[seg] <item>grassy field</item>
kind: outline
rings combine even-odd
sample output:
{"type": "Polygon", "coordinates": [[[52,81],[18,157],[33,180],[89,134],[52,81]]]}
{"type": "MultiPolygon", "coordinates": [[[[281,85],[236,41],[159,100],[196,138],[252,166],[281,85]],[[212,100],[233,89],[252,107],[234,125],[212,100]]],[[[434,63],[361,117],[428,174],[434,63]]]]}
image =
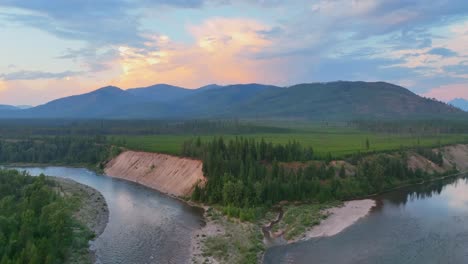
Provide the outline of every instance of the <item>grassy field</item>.
{"type": "MultiPolygon", "coordinates": [[[[396,150],[402,147],[412,147],[416,146],[435,147],[442,145],[458,143],[468,143],[468,134],[462,134],[417,135],[374,134],[357,130],[352,128],[336,128],[310,127],[308,128],[298,129],[290,133],[272,134],[274,133],[258,134],[228,135],[221,135],[226,139],[238,137],[254,138],[258,140],[264,139],[268,142],[279,143],[283,144],[294,140],[298,141],[304,146],[311,146],[314,150],[316,154],[323,156],[330,153],[335,157],[340,157],[349,154],[359,152],[396,150]],[[369,149],[367,149],[366,144],[367,139],[369,142],[369,149]]],[[[182,143],[186,140],[197,137],[192,135],[153,135],[149,136],[115,136],[111,137],[112,143],[134,150],[138,150],[152,152],[159,152],[177,155],[180,153],[182,143]]],[[[203,140],[209,140],[218,135],[203,135],[199,137],[203,140]]]]}

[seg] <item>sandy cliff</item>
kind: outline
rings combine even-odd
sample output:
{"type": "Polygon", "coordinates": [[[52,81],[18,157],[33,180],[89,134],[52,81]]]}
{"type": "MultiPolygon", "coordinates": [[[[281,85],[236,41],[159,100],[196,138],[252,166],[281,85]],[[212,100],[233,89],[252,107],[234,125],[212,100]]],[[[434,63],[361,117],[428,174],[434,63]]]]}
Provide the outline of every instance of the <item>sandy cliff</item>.
{"type": "Polygon", "coordinates": [[[105,173],[110,176],[127,180],[141,184],[168,194],[179,196],[186,196],[191,194],[196,183],[205,183],[205,178],[202,171],[202,161],[177,157],[164,154],[152,153],[129,151],[125,151],[108,163],[105,169],[105,173]]]}

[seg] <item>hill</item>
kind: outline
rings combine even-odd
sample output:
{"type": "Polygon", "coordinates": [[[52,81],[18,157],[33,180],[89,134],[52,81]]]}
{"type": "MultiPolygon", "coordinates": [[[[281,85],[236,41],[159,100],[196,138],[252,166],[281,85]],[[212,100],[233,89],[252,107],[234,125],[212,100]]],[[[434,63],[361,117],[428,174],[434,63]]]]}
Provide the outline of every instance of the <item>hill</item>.
{"type": "Polygon", "coordinates": [[[180,87],[162,84],[147,87],[124,90],[111,86],[102,88],[89,93],[58,99],[43,105],[29,109],[16,111],[0,111],[0,117],[55,118],[66,118],[173,119],[219,118],[243,118],[321,120],[384,119],[459,118],[466,118],[468,115],[459,109],[444,103],[421,97],[402,87],[384,82],[340,82],[300,84],[289,87],[282,87],[258,84],[240,84],[224,86],[212,85],[206,86],[199,89],[187,89],[180,87]]]}

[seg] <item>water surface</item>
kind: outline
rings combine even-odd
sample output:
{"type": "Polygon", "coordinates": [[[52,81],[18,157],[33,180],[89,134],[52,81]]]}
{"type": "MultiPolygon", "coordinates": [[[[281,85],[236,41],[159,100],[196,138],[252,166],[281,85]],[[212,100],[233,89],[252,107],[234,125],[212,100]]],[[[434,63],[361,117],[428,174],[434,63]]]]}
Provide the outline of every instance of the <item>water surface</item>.
{"type": "Polygon", "coordinates": [[[386,194],[377,198],[377,207],[373,209],[369,215],[361,219],[355,224],[333,237],[312,239],[308,241],[289,245],[270,248],[266,253],[264,263],[270,264],[277,263],[305,263],[309,264],[320,263],[330,264],[345,263],[373,264],[378,263],[386,264],[453,263],[468,263],[468,180],[464,178],[457,178],[414,187],[386,194]]]}
{"type": "Polygon", "coordinates": [[[27,171],[32,175],[38,175],[42,173],[51,176],[58,176],[71,179],[94,188],[102,193],[108,203],[110,215],[108,224],[103,234],[97,238],[93,244],[96,250],[98,263],[111,264],[123,263],[127,264],[162,263],[190,263],[189,255],[191,233],[203,224],[202,213],[200,209],[191,207],[179,201],[153,190],[137,184],[100,175],[83,168],[51,167],[23,167],[18,169],[27,171]]]}

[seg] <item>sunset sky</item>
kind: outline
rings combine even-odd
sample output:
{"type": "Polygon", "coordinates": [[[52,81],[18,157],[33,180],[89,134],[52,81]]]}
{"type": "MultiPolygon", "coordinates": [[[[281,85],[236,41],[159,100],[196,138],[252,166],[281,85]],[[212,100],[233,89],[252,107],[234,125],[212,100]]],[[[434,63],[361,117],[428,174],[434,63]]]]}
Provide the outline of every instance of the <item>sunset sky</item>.
{"type": "Polygon", "coordinates": [[[308,0],[70,0],[0,0],[0,104],[41,104],[56,98],[90,91],[106,85],[113,85],[123,88],[141,87],[159,83],[166,83],[191,88],[196,88],[208,84],[261,83],[285,86],[305,82],[320,82],[342,80],[386,81],[401,85],[419,94],[447,101],[455,97],[468,97],[468,0],[361,0],[308,0]]]}

